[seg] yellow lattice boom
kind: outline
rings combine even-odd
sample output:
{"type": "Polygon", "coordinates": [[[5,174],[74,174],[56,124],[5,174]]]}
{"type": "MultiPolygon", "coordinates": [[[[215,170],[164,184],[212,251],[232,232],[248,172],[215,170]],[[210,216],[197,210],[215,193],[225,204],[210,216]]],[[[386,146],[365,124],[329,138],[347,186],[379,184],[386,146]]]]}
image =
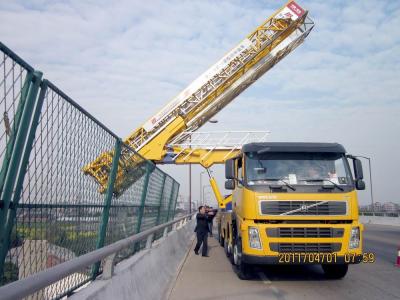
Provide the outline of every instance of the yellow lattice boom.
{"type": "MultiPolygon", "coordinates": [[[[194,81],[162,109],[129,136],[124,143],[136,151],[142,156],[157,163],[162,163],[168,151],[168,143],[179,134],[186,130],[195,131],[222,109],[244,90],[295,48],[302,43],[314,26],[313,21],[308,17],[308,13],[293,1],[289,1],[258,27],[221,59],[194,81]]],[[[101,186],[101,193],[106,189],[111,164],[112,152],[105,152],[83,169],[85,173],[91,175],[101,186]]],[[[120,191],[129,185],[129,181],[124,183],[125,179],[123,172],[118,169],[117,180],[120,184],[120,191]]],[[[132,152],[127,151],[121,155],[124,161],[129,161],[133,159],[132,152]]],[[[187,163],[197,163],[195,159],[186,159],[187,163]]],[[[213,161],[206,164],[218,163],[220,161],[213,161]]],[[[136,162],[132,161],[131,167],[135,166],[136,162]]],[[[177,152],[181,149],[173,149],[173,152],[177,152]]],[[[184,163],[179,159],[177,163],[184,163]]]]}

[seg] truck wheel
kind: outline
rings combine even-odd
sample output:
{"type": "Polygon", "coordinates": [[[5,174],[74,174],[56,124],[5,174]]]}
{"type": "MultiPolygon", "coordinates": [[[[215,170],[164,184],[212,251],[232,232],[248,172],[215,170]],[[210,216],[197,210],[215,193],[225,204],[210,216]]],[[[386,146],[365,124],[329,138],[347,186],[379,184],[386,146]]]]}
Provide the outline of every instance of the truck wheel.
{"type": "Polygon", "coordinates": [[[226,239],[224,239],[224,250],[227,257],[229,258],[231,255],[229,247],[228,240],[226,239]]]}
{"type": "Polygon", "coordinates": [[[242,280],[247,280],[251,279],[251,277],[250,266],[242,261],[242,245],[240,237],[235,243],[234,241],[233,254],[233,262],[237,269],[237,276],[242,280]]]}
{"type": "Polygon", "coordinates": [[[222,236],[221,231],[219,228],[218,236],[218,240],[221,247],[224,247],[224,238],[222,236]]]}
{"type": "Polygon", "coordinates": [[[332,279],[341,279],[347,274],[348,268],[348,264],[323,264],[322,267],[324,271],[326,277],[332,279]]]}

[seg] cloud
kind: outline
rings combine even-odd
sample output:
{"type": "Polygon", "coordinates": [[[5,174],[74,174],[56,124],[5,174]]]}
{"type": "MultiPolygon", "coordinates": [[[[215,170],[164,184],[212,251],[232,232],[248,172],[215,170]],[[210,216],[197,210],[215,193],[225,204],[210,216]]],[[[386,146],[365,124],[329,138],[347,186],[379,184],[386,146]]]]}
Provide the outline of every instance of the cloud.
{"type": "MultiPolygon", "coordinates": [[[[0,2],[0,39],[36,68],[42,70],[45,76],[121,136],[126,136],[156,112],[187,85],[260,24],[277,8],[277,2],[247,1],[119,1],[20,1],[0,2]]],[[[387,178],[397,178],[396,165],[400,165],[400,160],[396,154],[400,151],[400,145],[396,138],[399,131],[400,104],[399,99],[400,87],[398,83],[400,70],[400,3],[396,1],[313,1],[298,1],[309,10],[316,23],[314,30],[303,44],[240,96],[217,116],[219,123],[215,125],[206,125],[204,129],[232,130],[271,129],[271,140],[324,141],[341,141],[351,152],[373,156],[375,192],[378,201],[400,201],[387,178]]],[[[168,168],[183,183],[186,179],[184,168],[168,168]]],[[[194,168],[194,193],[198,194],[198,168],[194,168]]],[[[187,185],[182,185],[181,192],[187,194],[187,185]]],[[[367,193],[362,194],[362,202],[368,201],[367,193]]],[[[217,171],[221,184],[223,179],[221,171],[217,171]]]]}

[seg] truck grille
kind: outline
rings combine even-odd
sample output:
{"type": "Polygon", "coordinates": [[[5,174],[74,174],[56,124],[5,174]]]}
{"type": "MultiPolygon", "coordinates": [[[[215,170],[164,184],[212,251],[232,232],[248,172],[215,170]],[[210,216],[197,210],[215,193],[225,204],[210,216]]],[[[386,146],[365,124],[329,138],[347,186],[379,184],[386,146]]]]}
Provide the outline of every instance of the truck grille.
{"type": "Polygon", "coordinates": [[[311,252],[315,253],[326,252],[335,252],[340,251],[341,247],[341,243],[270,243],[270,249],[273,251],[282,253],[283,252],[289,252],[304,253],[311,252]]]}
{"type": "Polygon", "coordinates": [[[307,227],[303,228],[293,227],[281,227],[279,228],[270,228],[266,229],[267,237],[296,238],[331,238],[342,237],[345,229],[339,228],[313,228],[307,227]]]}
{"type": "Polygon", "coordinates": [[[326,201],[320,200],[322,201],[260,201],[260,210],[262,215],[282,215],[295,216],[302,215],[300,216],[319,215],[317,216],[326,215],[347,215],[347,202],[343,201],[326,201]]]}

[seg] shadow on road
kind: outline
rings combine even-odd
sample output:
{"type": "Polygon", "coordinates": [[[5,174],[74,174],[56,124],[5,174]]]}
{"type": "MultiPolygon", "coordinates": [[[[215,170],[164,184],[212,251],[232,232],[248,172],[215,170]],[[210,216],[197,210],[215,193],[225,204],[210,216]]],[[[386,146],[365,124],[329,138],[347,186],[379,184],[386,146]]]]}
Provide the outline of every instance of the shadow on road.
{"type": "MultiPolygon", "coordinates": [[[[250,272],[251,276],[250,281],[263,281],[268,280],[272,282],[275,281],[331,281],[335,279],[330,279],[325,276],[321,266],[317,265],[262,265],[260,266],[252,266],[250,272]]],[[[236,266],[232,265],[232,269],[236,274],[237,270],[236,266]]]]}
{"type": "Polygon", "coordinates": [[[327,281],[332,279],[326,278],[322,269],[320,265],[270,265],[266,266],[258,266],[254,267],[253,272],[254,273],[262,272],[270,281],[327,281]]]}
{"type": "MultiPolygon", "coordinates": [[[[250,271],[251,277],[250,281],[261,281],[265,280],[274,281],[329,281],[336,280],[325,277],[324,273],[320,265],[259,265],[257,266],[252,266],[250,271]]],[[[217,249],[220,248],[219,244],[215,245],[209,245],[209,254],[211,255],[214,249],[213,248],[217,249]]],[[[236,266],[232,265],[232,269],[237,275],[237,270],[236,266]]],[[[218,239],[215,233],[213,236],[217,241],[218,239]]],[[[229,260],[228,258],[225,259],[229,260]]]]}

